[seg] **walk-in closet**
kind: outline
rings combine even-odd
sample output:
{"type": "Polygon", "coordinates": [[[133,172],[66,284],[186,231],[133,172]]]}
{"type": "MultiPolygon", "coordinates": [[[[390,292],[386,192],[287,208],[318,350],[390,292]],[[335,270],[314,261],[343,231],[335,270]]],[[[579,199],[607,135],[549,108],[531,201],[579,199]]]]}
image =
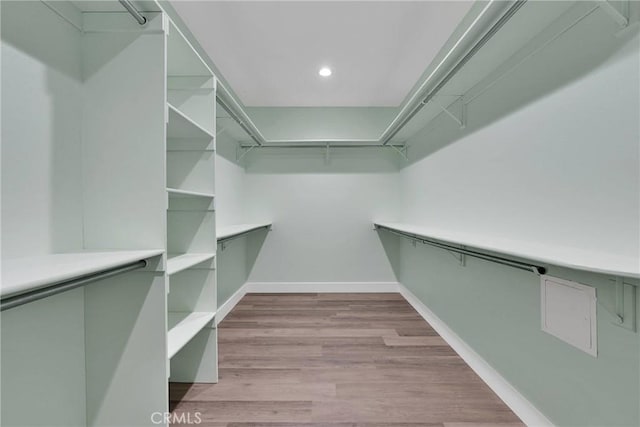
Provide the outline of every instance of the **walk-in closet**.
{"type": "Polygon", "coordinates": [[[640,2],[634,0],[562,1],[518,0],[436,1],[2,0],[0,4],[1,181],[0,250],[0,426],[101,426],[312,427],[640,426],[640,2]]]}

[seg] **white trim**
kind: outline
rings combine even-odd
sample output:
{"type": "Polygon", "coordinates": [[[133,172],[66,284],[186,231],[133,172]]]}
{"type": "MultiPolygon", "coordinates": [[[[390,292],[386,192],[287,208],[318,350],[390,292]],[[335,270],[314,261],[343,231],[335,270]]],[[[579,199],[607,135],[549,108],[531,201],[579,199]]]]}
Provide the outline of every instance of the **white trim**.
{"type": "Polygon", "coordinates": [[[244,296],[245,294],[253,292],[266,293],[384,293],[389,292],[398,293],[399,282],[246,282],[230,297],[218,308],[216,315],[215,322],[216,326],[225,318],[244,296]]]}
{"type": "Polygon", "coordinates": [[[386,292],[398,293],[399,282],[248,282],[244,285],[251,289],[246,292],[273,293],[388,293],[386,292]]]}
{"type": "Polygon", "coordinates": [[[219,307],[216,313],[215,322],[216,326],[226,317],[245,295],[247,292],[247,283],[245,283],[230,297],[219,307]]]}
{"type": "Polygon", "coordinates": [[[400,283],[398,287],[400,293],[413,307],[473,370],[505,403],[527,426],[553,426],[552,422],[548,419],[504,378],[454,332],[408,289],[400,283]]]}

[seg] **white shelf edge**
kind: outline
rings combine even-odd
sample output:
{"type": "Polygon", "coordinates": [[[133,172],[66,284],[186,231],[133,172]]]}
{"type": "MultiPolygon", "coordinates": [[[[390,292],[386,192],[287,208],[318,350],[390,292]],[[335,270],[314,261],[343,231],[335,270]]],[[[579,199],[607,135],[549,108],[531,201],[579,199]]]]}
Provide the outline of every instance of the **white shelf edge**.
{"type": "Polygon", "coordinates": [[[574,248],[566,248],[565,252],[572,254],[567,257],[558,256],[540,255],[540,253],[548,253],[550,248],[544,248],[540,245],[523,242],[518,243],[526,247],[520,249],[516,248],[518,241],[511,244],[514,248],[507,248],[507,244],[500,245],[495,241],[507,239],[495,239],[492,245],[490,239],[484,238],[470,239],[466,240],[445,231],[431,230],[425,231],[426,227],[411,224],[397,223],[373,222],[374,226],[378,226],[396,231],[410,234],[427,239],[431,239],[486,251],[503,254],[555,266],[601,274],[640,279],[640,265],[638,261],[633,262],[632,256],[627,259],[620,256],[586,251],[574,248]],[[618,266],[608,265],[601,260],[605,258],[611,258],[611,264],[618,262],[618,266]],[[591,262],[575,259],[579,257],[590,260],[600,260],[600,265],[596,262],[591,262]],[[635,270],[631,265],[635,265],[635,270]]]}
{"type": "Polygon", "coordinates": [[[171,196],[171,194],[181,196],[189,196],[207,198],[213,198],[216,196],[212,193],[207,193],[180,189],[167,187],[166,190],[171,196]]]}
{"type": "Polygon", "coordinates": [[[125,265],[129,263],[146,259],[163,254],[164,249],[151,249],[147,250],[90,251],[43,255],[2,260],[2,285],[0,289],[0,295],[4,298],[20,294],[52,285],[125,265]]]}
{"type": "Polygon", "coordinates": [[[193,120],[179,109],[173,105],[171,103],[167,102],[170,111],[176,114],[184,120],[194,127],[200,132],[212,139],[215,139],[215,135],[205,129],[200,125],[193,120]]]}
{"type": "Polygon", "coordinates": [[[167,265],[166,272],[169,276],[185,270],[215,257],[215,253],[196,253],[174,254],[170,254],[167,260],[167,265]]]}
{"type": "Polygon", "coordinates": [[[168,354],[169,360],[177,353],[215,318],[215,312],[169,312],[168,314],[169,319],[173,316],[178,317],[185,317],[174,326],[169,329],[167,338],[168,354]]]}
{"type": "Polygon", "coordinates": [[[229,226],[224,227],[220,227],[216,229],[216,236],[217,240],[221,240],[249,233],[256,230],[263,228],[271,227],[273,223],[258,223],[254,224],[240,224],[229,226]]]}

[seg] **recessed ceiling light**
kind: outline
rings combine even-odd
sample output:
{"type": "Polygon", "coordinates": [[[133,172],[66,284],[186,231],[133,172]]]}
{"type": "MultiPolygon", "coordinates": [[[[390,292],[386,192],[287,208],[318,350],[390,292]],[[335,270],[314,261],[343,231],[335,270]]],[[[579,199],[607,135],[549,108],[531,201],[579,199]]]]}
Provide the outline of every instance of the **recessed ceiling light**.
{"type": "Polygon", "coordinates": [[[318,74],[323,77],[328,77],[332,75],[332,70],[328,67],[323,67],[319,70],[318,74]]]}

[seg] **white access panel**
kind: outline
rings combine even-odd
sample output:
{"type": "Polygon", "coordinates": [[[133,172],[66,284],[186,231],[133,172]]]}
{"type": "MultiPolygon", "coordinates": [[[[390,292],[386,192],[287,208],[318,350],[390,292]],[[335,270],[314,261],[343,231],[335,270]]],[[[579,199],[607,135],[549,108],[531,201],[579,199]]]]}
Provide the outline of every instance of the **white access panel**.
{"type": "Polygon", "coordinates": [[[541,306],[542,330],[597,358],[597,332],[596,309],[596,289],[582,284],[549,276],[543,275],[541,279],[541,306]]]}

